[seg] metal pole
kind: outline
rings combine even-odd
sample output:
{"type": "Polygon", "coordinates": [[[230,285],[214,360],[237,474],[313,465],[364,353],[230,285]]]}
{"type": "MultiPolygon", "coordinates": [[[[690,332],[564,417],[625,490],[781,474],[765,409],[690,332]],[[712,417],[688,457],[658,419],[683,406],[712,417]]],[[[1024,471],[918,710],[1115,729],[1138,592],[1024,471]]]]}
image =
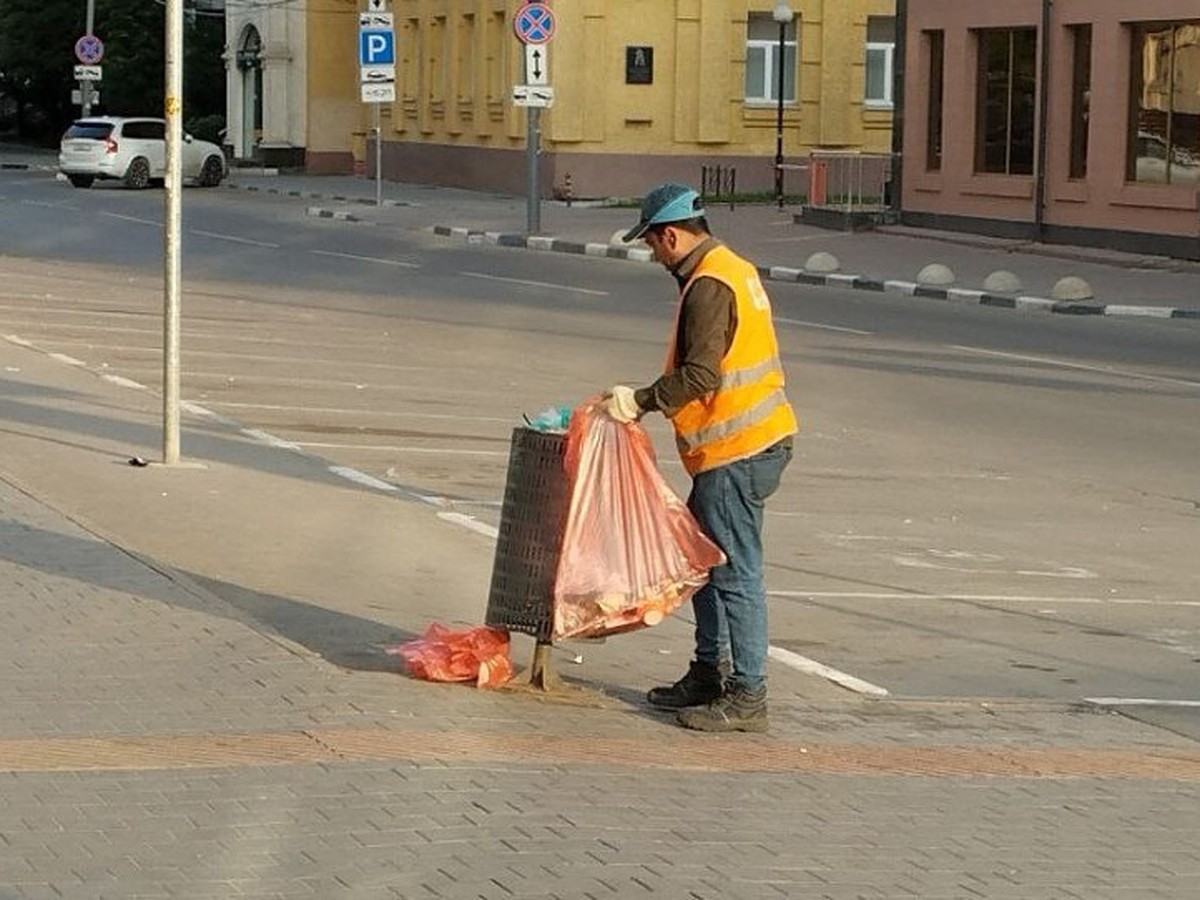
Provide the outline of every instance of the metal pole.
{"type": "Polygon", "coordinates": [[[375,156],[375,195],[377,208],[382,206],[381,146],[382,141],[381,130],[381,103],[374,103],[375,156]]]}
{"type": "Polygon", "coordinates": [[[527,232],[531,236],[540,233],[540,202],[538,168],[538,154],[540,114],[540,107],[530,106],[527,110],[527,232]]]}
{"type": "Polygon", "coordinates": [[[182,182],[181,162],[182,124],[183,0],[167,0],[165,34],[166,81],[165,89],[166,151],[164,254],[163,463],[169,465],[179,463],[180,453],[180,238],[182,182]]]}
{"type": "MultiPolygon", "coordinates": [[[[81,116],[87,118],[91,113],[91,81],[79,81],[80,88],[81,116]]],[[[85,33],[89,35],[93,34],[94,22],[95,0],[87,0],[86,15],[86,26],[85,33]]]]}
{"type": "Polygon", "coordinates": [[[777,124],[775,166],[775,191],[778,207],[781,211],[784,206],[783,158],[783,135],[784,89],[785,83],[784,70],[786,27],[787,22],[780,20],[779,25],[778,71],[777,124]]]}

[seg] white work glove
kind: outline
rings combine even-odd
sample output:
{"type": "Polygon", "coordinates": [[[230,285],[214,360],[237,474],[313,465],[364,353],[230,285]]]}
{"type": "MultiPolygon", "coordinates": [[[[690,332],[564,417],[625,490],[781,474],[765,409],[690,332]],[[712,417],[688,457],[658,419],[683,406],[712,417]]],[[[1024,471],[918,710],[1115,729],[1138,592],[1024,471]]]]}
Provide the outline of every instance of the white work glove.
{"type": "Polygon", "coordinates": [[[642,413],[635,399],[634,389],[625,385],[617,385],[604,395],[602,406],[605,412],[616,421],[623,423],[629,423],[637,421],[642,413]]]}

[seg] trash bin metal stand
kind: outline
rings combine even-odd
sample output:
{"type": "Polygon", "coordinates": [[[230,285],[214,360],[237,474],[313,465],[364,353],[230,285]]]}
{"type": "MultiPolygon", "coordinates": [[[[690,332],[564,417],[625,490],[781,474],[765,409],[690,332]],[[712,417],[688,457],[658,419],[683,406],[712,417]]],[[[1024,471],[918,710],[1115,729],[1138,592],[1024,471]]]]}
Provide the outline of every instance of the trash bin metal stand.
{"type": "Polygon", "coordinates": [[[566,435],[518,427],[513,434],[485,624],[531,635],[537,640],[531,672],[531,683],[544,690],[552,690],[557,681],[550,667],[554,585],[571,494],[564,467],[566,435]]]}

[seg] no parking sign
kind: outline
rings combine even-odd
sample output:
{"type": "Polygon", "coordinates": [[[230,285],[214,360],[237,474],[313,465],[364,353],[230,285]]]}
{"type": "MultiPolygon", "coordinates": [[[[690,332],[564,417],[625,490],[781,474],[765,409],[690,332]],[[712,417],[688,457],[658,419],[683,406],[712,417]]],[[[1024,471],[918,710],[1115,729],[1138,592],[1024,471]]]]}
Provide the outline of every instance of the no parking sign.
{"type": "Polygon", "coordinates": [[[549,6],[539,2],[531,2],[526,4],[518,9],[514,17],[514,30],[519,40],[527,44],[538,44],[547,43],[553,36],[555,29],[555,17],[549,6]]]}

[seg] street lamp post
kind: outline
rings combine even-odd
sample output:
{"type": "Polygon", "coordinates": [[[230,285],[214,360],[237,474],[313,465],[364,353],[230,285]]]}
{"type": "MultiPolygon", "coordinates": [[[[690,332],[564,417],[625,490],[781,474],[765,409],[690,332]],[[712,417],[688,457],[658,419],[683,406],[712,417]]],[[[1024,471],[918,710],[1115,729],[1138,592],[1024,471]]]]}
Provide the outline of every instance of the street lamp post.
{"type": "Polygon", "coordinates": [[[777,96],[777,115],[775,169],[775,192],[778,206],[781,210],[784,205],[783,154],[783,118],[784,108],[786,29],[788,24],[793,20],[794,14],[788,2],[782,0],[776,4],[772,14],[774,20],[778,25],[778,52],[777,65],[778,73],[777,96]]]}

